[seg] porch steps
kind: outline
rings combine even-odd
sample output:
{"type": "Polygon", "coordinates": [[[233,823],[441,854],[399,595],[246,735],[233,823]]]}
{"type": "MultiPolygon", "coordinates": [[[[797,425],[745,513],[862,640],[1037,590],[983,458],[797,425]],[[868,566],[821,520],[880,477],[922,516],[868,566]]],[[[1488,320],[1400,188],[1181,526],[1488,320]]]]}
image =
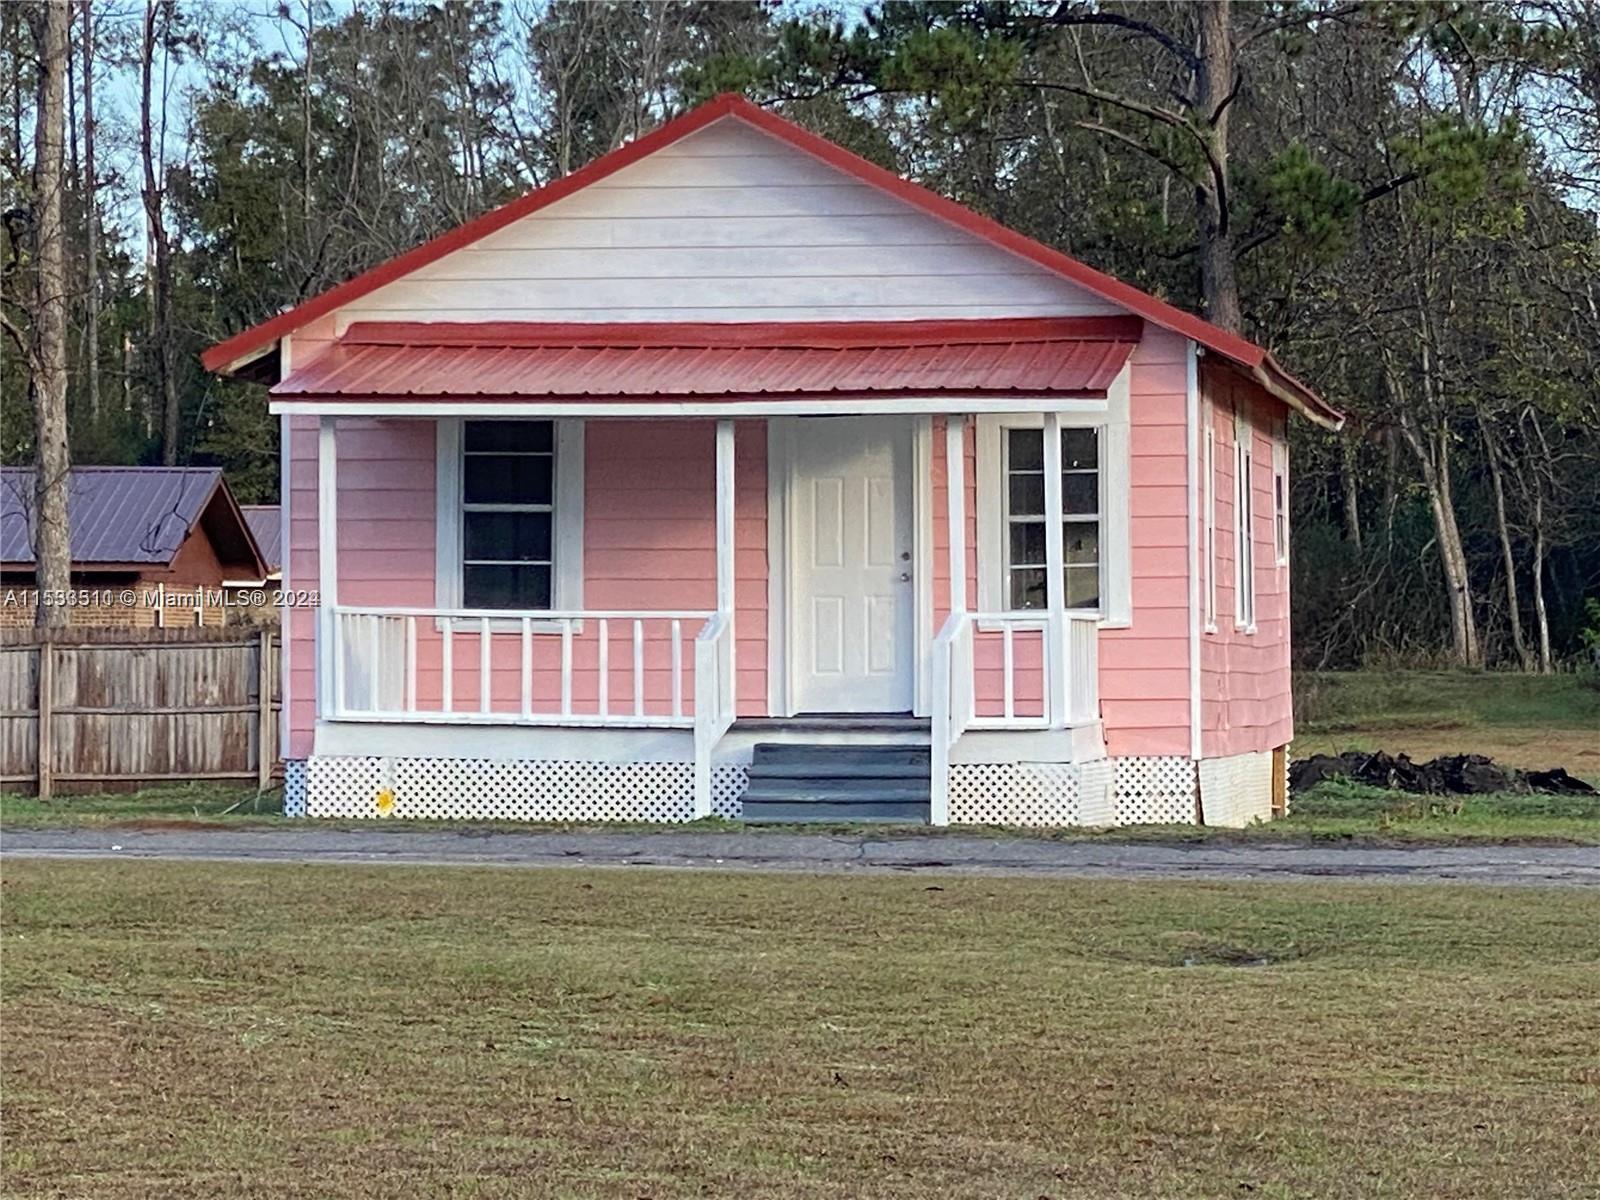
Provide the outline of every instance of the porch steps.
{"type": "Polygon", "coordinates": [[[926,823],[929,818],[931,758],[927,747],[896,745],[854,745],[782,743],[760,743],[754,746],[748,790],[743,795],[743,819],[750,822],[865,821],[926,823]]]}

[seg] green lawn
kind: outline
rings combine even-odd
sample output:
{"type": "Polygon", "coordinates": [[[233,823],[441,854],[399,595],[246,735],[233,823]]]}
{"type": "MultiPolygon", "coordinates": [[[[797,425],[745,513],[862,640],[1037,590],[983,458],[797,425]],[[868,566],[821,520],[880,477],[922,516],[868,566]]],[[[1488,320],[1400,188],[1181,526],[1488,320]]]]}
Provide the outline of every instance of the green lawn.
{"type": "Polygon", "coordinates": [[[18,1197],[472,1196],[669,1197],[1450,1197],[1593,1196],[1600,1182],[1595,1116],[1600,1110],[1600,894],[1567,890],[827,877],[8,861],[3,882],[3,1166],[5,1194],[18,1197]]]}

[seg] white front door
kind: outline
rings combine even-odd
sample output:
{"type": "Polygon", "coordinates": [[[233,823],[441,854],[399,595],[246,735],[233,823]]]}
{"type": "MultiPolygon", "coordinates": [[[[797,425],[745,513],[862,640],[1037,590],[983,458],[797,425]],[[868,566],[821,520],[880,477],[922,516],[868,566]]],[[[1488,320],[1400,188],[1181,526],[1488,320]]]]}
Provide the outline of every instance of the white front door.
{"type": "Polygon", "coordinates": [[[900,713],[912,710],[914,695],[914,586],[911,460],[911,424],[905,417],[804,418],[791,423],[791,612],[794,705],[799,713],[900,713]]]}

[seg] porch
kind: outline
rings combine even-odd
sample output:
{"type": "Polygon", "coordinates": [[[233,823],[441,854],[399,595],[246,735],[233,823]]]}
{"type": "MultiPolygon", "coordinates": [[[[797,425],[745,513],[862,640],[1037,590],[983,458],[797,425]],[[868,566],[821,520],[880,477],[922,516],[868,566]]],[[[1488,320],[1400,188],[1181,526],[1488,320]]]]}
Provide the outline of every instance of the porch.
{"type": "MultiPolygon", "coordinates": [[[[451,744],[451,753],[544,761],[637,761],[641,755],[693,765],[693,815],[710,815],[717,764],[750,765],[758,743],[862,741],[861,716],[893,721],[866,739],[927,746],[929,820],[948,822],[950,765],[962,758],[1071,764],[1105,757],[1098,689],[1098,625],[1127,593],[1127,360],[1138,331],[1125,321],[1051,321],[915,323],[841,333],[762,328],[760,353],[674,349],[616,364],[574,347],[551,360],[545,342],[578,335],[496,330],[498,376],[462,357],[463,330],[405,333],[446,342],[432,351],[392,353],[393,331],[353,333],[275,388],[275,407],[315,438],[315,519],[293,527],[313,534],[320,604],[308,656],[315,664],[315,755],[377,753],[361,747],[451,744]],[[458,372],[494,386],[464,397],[458,372]],[[1107,566],[1110,543],[1120,545],[1121,572],[1107,566]],[[807,391],[762,391],[803,380],[807,391]],[[769,359],[788,357],[781,382],[769,359]]],[[[695,343],[753,337],[741,327],[695,328],[695,343]]]]}
{"type": "MultiPolygon", "coordinates": [[[[695,815],[711,815],[713,763],[732,755],[747,762],[757,744],[780,741],[919,743],[930,751],[928,819],[948,822],[948,767],[968,733],[1010,733],[1006,753],[1066,763],[1104,754],[1098,721],[1097,615],[1067,609],[1063,538],[1060,415],[1046,411],[1039,418],[1044,490],[1046,606],[1029,610],[976,610],[972,455],[975,436],[970,416],[778,417],[742,420],[586,418],[584,511],[605,514],[616,465],[604,459],[606,421],[627,422],[635,438],[672,443],[710,432],[710,463],[681,461],[685,483],[708,476],[674,527],[709,532],[709,557],[679,536],[676,547],[641,553],[631,607],[475,606],[392,602],[367,571],[333,569],[376,554],[371,524],[343,517],[341,495],[359,511],[367,504],[355,477],[341,483],[341,442],[419,424],[414,418],[321,417],[318,424],[319,609],[315,634],[319,747],[351,744],[334,726],[567,731],[562,745],[577,746],[584,730],[653,733],[693,763],[695,815]],[[766,503],[757,515],[741,513],[737,483],[742,466],[763,475],[766,503]],[[665,587],[652,554],[672,555],[694,578],[665,587]],[[703,607],[664,607],[658,598],[704,595],[703,607]],[[739,441],[765,448],[741,463],[739,441]],[[864,725],[849,718],[873,715],[895,720],[864,725]]],[[[604,515],[567,537],[553,514],[549,522],[549,598],[588,592],[609,601],[624,593],[595,574],[606,548],[604,515]],[[558,561],[564,544],[590,560],[585,586],[563,587],[558,561]]],[[[476,509],[436,495],[430,541],[441,572],[468,550],[461,523],[476,509]]],[[[464,416],[425,419],[436,447],[455,453],[464,416]]],[[[433,591],[448,594],[462,583],[435,577],[433,591]]],[[[553,466],[550,500],[557,500],[562,467],[553,466]]],[[[552,453],[573,442],[552,428],[552,453]]],[[[345,468],[353,477],[367,459],[355,457],[345,468]]]]}

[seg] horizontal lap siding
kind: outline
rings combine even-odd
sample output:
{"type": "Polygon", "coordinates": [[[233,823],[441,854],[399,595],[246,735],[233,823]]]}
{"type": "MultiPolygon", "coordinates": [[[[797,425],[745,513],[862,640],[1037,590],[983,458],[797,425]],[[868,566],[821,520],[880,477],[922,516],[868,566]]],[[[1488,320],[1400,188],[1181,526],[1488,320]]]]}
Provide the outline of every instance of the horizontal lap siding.
{"type": "Polygon", "coordinates": [[[724,120],[355,301],[338,315],[341,325],[354,320],[828,320],[1055,315],[1117,312],[1117,308],[1025,260],[973,237],[736,120],[724,120]]]}
{"type": "MultiPolygon", "coordinates": [[[[715,422],[709,421],[592,421],[586,427],[585,603],[588,608],[679,608],[713,610],[716,604],[715,480],[715,422]]],[[[735,574],[737,691],[741,716],[766,716],[767,617],[766,434],[764,421],[738,421],[735,427],[735,574]]],[[[661,630],[652,649],[663,669],[647,690],[659,705],[668,698],[670,685],[668,632],[661,630]]],[[[612,651],[613,696],[620,680],[631,698],[631,658],[618,665],[618,651],[631,656],[630,642],[612,651]]],[[[688,629],[684,653],[686,668],[692,663],[694,629],[688,629]]]]}
{"type": "Polygon", "coordinates": [[[1190,746],[1187,442],[1187,342],[1177,335],[1147,325],[1145,337],[1130,360],[1130,534],[1132,561],[1132,625],[1126,629],[1108,629],[1100,635],[1100,700],[1110,755],[1188,755],[1190,746]]]}
{"type": "MultiPolygon", "coordinates": [[[[309,363],[353,321],[852,320],[1100,314],[1121,310],[1052,273],[911,207],[733,119],[701,131],[364,297],[298,331],[291,337],[290,367],[309,363]]],[[[589,463],[595,474],[586,503],[587,606],[711,607],[714,603],[710,426],[673,432],[695,456],[679,462],[642,427],[596,423],[589,425],[589,463]],[[606,447],[617,452],[623,483],[607,464],[606,447]]],[[[359,467],[367,482],[341,494],[341,553],[351,578],[341,597],[351,602],[382,595],[392,603],[433,604],[431,563],[433,527],[432,464],[403,457],[389,473],[359,467]]],[[[740,428],[738,458],[738,649],[740,712],[763,712],[766,682],[765,442],[754,423],[740,428]]],[[[312,418],[290,418],[288,587],[316,587],[316,423],[312,418]]],[[[314,719],[313,620],[301,610],[288,619],[288,753],[308,754],[314,719]]],[[[975,474],[968,442],[968,578],[975,578],[975,474]]],[[[948,596],[948,551],[936,544],[935,586],[948,596]]],[[[511,675],[495,672],[495,697],[520,681],[520,661],[511,675]]],[[[942,428],[932,454],[936,489],[942,476],[942,428]]],[[[936,499],[935,540],[944,524],[942,494],[936,499]]],[[[457,694],[476,702],[476,682],[457,694]]],[[[476,650],[464,641],[457,656],[476,650]]]]}
{"type": "MultiPolygon", "coordinates": [[[[1189,754],[1189,616],[1186,434],[1187,408],[1186,343],[1182,338],[1151,327],[1130,361],[1130,525],[1133,621],[1130,628],[1101,631],[1099,690],[1110,754],[1189,754]]],[[[948,615],[950,590],[947,482],[943,418],[934,418],[932,463],[934,620],[936,632],[948,615]]],[[[975,647],[978,712],[991,716],[1003,710],[1003,649],[999,633],[978,632],[975,647]]],[[[1014,645],[1018,715],[1034,715],[1042,710],[1041,638],[1018,632],[1014,645]]],[[[977,488],[1003,486],[1003,480],[978,480],[974,433],[969,423],[965,457],[968,606],[976,609],[977,488]]]]}
{"type": "MultiPolygon", "coordinates": [[[[585,431],[584,607],[603,610],[716,609],[715,422],[711,421],[592,421],[585,431]]],[[[431,607],[435,602],[435,441],[432,421],[343,420],[338,424],[340,602],[356,606],[431,607]]],[[[767,606],[765,423],[745,420],[736,424],[736,572],[738,695],[743,715],[766,714],[767,606]]],[[[316,587],[316,421],[296,418],[293,436],[290,572],[294,587],[316,587]]],[[[315,716],[314,633],[309,612],[291,614],[293,690],[289,755],[307,755],[315,716]]],[[[665,716],[672,711],[671,624],[648,618],[641,629],[646,713],[665,716]]],[[[522,707],[521,631],[496,627],[491,632],[490,711],[514,714],[522,707]]],[[[608,621],[608,713],[634,712],[633,622],[608,621]]],[[[452,711],[479,712],[481,698],[479,632],[460,626],[452,632],[452,711]]],[[[576,713],[599,712],[599,622],[590,620],[573,639],[572,699],[576,713]]],[[[436,711],[443,704],[443,634],[431,620],[416,622],[418,705],[436,711]]],[[[561,700],[561,637],[540,631],[534,635],[530,693],[536,710],[554,712],[561,700]]],[[[687,619],[680,624],[684,714],[692,713],[694,641],[702,622],[687,619]]]]}
{"type": "Polygon", "coordinates": [[[1201,648],[1202,746],[1205,757],[1221,757],[1272,749],[1293,739],[1290,651],[1288,568],[1275,563],[1272,449],[1282,432],[1285,406],[1224,368],[1207,368],[1202,375],[1204,397],[1215,430],[1215,463],[1217,632],[1204,634],[1201,648]],[[1252,483],[1257,627],[1253,634],[1235,627],[1236,600],[1234,584],[1234,403],[1249,414],[1253,440],[1252,483]]]}

